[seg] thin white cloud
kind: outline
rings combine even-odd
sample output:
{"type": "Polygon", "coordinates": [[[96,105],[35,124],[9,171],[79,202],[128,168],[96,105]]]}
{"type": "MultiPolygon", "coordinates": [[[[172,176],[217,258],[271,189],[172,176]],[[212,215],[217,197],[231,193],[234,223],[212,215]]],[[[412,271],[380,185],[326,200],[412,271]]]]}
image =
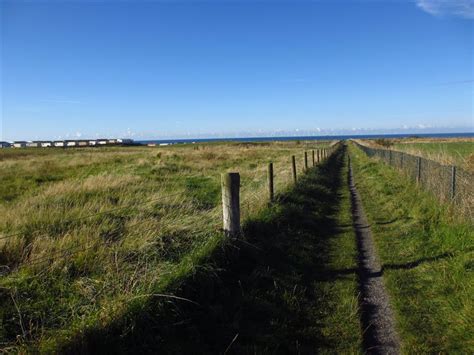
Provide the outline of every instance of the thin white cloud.
{"type": "Polygon", "coordinates": [[[419,8],[432,15],[437,16],[456,16],[470,19],[474,19],[474,0],[416,0],[416,3],[419,8]]]}

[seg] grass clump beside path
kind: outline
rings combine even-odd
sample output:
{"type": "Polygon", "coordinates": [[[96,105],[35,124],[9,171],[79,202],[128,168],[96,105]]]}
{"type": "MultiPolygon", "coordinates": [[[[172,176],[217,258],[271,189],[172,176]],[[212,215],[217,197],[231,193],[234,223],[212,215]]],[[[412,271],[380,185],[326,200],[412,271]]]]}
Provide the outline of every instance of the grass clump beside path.
{"type": "Polygon", "coordinates": [[[383,266],[384,277],[397,317],[398,327],[402,340],[402,349],[405,354],[422,353],[474,353],[474,329],[471,322],[474,317],[474,236],[472,221],[463,220],[453,215],[448,205],[442,205],[432,196],[424,192],[394,169],[367,156],[351,143],[350,150],[357,184],[371,227],[383,266]]]}
{"type": "Polygon", "coordinates": [[[207,353],[257,354],[266,353],[357,353],[361,351],[361,333],[358,314],[356,265],[356,245],[352,225],[349,194],[346,182],[347,171],[342,149],[335,157],[301,177],[295,188],[279,196],[278,201],[246,222],[241,238],[224,240],[195,271],[182,281],[174,294],[178,299],[155,298],[142,310],[117,322],[114,327],[98,330],[82,336],[63,350],[71,353],[101,351],[116,352],[207,353]]]}

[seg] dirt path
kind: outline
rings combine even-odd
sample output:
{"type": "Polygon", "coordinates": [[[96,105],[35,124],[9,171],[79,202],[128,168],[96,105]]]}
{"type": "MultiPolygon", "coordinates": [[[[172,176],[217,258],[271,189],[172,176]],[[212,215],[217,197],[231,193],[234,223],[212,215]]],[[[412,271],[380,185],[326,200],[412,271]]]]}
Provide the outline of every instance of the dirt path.
{"type": "Polygon", "coordinates": [[[364,330],[363,334],[364,340],[364,350],[369,354],[400,354],[400,341],[395,328],[395,322],[383,281],[383,270],[378,260],[375,250],[374,243],[369,225],[364,212],[361,200],[355,185],[351,164],[349,159],[349,175],[348,177],[352,203],[353,224],[356,233],[359,256],[359,283],[361,295],[360,299],[361,321],[364,330]]]}

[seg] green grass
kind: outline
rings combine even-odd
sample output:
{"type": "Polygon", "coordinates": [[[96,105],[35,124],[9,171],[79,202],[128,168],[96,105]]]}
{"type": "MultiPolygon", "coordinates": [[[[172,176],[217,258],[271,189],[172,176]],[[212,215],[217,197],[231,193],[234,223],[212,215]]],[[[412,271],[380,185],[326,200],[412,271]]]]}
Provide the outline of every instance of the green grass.
{"type": "Polygon", "coordinates": [[[51,350],[89,329],[105,329],[134,310],[144,308],[152,294],[162,293],[188,274],[219,244],[221,223],[220,196],[220,174],[226,171],[240,171],[242,184],[242,213],[245,219],[256,214],[266,206],[266,172],[268,160],[274,161],[277,192],[283,193],[291,180],[290,155],[297,155],[299,173],[303,165],[303,151],[327,146],[327,142],[317,145],[314,141],[254,144],[240,143],[185,145],[158,148],[126,147],[90,149],[7,149],[0,151],[0,235],[16,235],[0,241],[0,259],[3,275],[0,281],[0,339],[4,347],[13,351],[21,347],[51,350]]]}
{"type": "Polygon", "coordinates": [[[153,351],[164,353],[223,353],[228,349],[235,354],[288,353],[361,353],[361,332],[358,315],[355,236],[352,229],[349,194],[345,179],[347,172],[342,151],[338,155],[302,178],[295,188],[279,196],[278,202],[256,214],[245,223],[242,238],[220,240],[199,265],[195,266],[192,273],[186,270],[173,292],[180,300],[168,300],[162,297],[151,298],[145,306],[125,314],[110,327],[93,329],[77,337],[61,349],[70,353],[113,352],[123,353],[153,351]]]}
{"type": "Polygon", "coordinates": [[[355,145],[350,146],[356,181],[371,226],[384,270],[384,278],[396,312],[397,324],[402,340],[404,353],[474,353],[474,329],[471,324],[474,317],[474,278],[473,274],[474,256],[474,234],[471,221],[466,221],[453,215],[448,205],[440,204],[429,194],[422,191],[398,172],[382,163],[369,159],[355,145]]]}
{"type": "Polygon", "coordinates": [[[441,162],[441,163],[452,164],[459,166],[467,170],[474,170],[474,141],[453,141],[449,142],[436,142],[414,143],[399,143],[394,145],[393,149],[400,150],[419,155],[441,162]]]}

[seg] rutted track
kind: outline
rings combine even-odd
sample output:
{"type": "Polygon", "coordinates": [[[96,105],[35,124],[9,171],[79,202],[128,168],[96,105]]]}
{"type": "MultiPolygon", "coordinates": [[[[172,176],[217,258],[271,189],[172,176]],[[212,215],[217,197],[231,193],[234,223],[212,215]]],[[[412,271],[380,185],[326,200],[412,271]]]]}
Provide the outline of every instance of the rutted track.
{"type": "Polygon", "coordinates": [[[400,354],[400,340],[395,328],[393,313],[390,307],[389,298],[385,290],[383,280],[383,270],[376,255],[372,234],[363,209],[361,200],[355,185],[351,164],[349,158],[349,174],[348,179],[352,204],[353,224],[357,239],[359,271],[360,303],[361,322],[363,327],[364,349],[366,353],[373,354],[400,354]]]}

